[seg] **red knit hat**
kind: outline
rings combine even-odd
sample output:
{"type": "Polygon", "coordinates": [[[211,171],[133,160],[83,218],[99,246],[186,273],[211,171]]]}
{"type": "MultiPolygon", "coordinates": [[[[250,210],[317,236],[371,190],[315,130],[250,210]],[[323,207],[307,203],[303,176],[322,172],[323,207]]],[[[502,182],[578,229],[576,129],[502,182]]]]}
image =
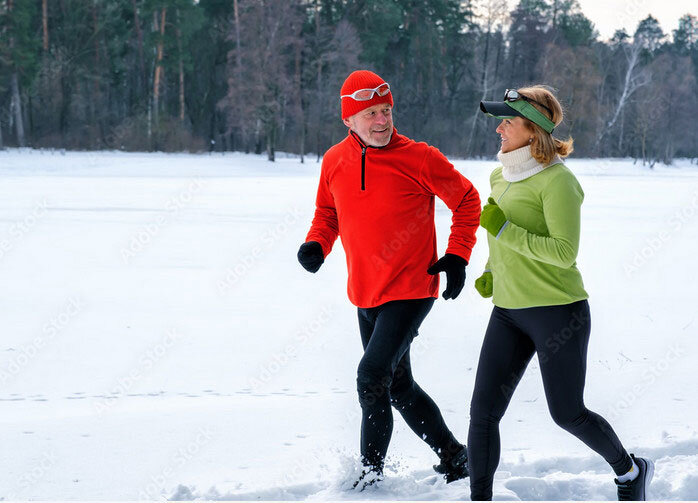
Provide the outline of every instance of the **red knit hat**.
{"type": "MultiPolygon", "coordinates": [[[[386,82],[379,75],[367,70],[358,70],[349,75],[343,84],[340,92],[340,96],[349,95],[358,90],[363,89],[373,89],[386,82]]],[[[342,119],[345,119],[365,109],[378,104],[388,103],[393,107],[393,101],[392,92],[388,92],[385,96],[380,96],[376,93],[370,100],[364,101],[357,101],[350,97],[341,98],[342,119]]]]}

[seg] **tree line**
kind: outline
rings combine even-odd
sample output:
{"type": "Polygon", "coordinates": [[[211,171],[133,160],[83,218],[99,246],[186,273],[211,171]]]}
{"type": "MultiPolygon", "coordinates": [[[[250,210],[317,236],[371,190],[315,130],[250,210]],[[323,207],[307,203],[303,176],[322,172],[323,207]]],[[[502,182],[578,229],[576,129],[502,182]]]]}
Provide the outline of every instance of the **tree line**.
{"type": "Polygon", "coordinates": [[[375,70],[391,84],[395,99],[395,119],[398,129],[412,138],[432,143],[448,154],[466,157],[491,156],[498,148],[495,123],[477,111],[480,100],[501,99],[504,89],[537,83],[553,86],[566,109],[566,121],[556,134],[574,137],[577,156],[633,157],[647,163],[670,162],[676,157],[698,157],[698,18],[687,12],[671,33],[665,33],[652,15],[641,21],[632,34],[619,28],[610,40],[602,41],[576,0],[521,0],[512,11],[504,0],[50,0],[0,0],[0,146],[29,146],[39,148],[264,152],[273,161],[278,150],[317,157],[347,133],[340,120],[339,88],[347,74],[360,67],[375,70]]]}

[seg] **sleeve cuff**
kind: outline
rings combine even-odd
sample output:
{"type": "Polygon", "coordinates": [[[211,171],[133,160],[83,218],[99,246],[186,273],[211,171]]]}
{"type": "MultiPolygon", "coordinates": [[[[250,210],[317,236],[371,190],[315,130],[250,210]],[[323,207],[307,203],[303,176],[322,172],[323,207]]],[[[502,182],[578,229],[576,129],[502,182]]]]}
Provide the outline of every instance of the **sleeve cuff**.
{"type": "Polygon", "coordinates": [[[510,222],[507,220],[502,226],[499,231],[495,238],[496,239],[498,240],[510,222]]]}
{"type": "Polygon", "coordinates": [[[458,256],[464,260],[465,260],[466,263],[466,267],[469,263],[469,261],[472,251],[473,250],[468,249],[460,248],[457,250],[455,250],[450,247],[445,251],[445,254],[450,254],[458,256]]]}

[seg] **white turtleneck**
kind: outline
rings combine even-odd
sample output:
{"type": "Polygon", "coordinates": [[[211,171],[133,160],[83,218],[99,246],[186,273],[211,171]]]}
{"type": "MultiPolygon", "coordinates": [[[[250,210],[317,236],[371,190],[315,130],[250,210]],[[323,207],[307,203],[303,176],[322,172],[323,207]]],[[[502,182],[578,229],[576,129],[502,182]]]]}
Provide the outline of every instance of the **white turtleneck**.
{"type": "Polygon", "coordinates": [[[526,179],[542,171],[547,167],[561,162],[560,158],[556,156],[551,163],[546,166],[539,163],[531,154],[530,145],[526,145],[522,147],[506,153],[498,152],[497,157],[503,166],[502,173],[503,178],[509,182],[518,182],[526,179]]]}

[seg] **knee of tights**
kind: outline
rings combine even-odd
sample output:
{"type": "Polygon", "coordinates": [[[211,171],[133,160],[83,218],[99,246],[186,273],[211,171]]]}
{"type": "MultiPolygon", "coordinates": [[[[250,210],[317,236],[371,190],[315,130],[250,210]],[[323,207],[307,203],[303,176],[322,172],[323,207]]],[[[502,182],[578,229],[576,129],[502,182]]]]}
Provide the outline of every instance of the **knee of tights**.
{"type": "Polygon", "coordinates": [[[389,398],[389,390],[391,381],[389,376],[380,377],[380,376],[374,373],[368,373],[359,371],[357,378],[357,389],[359,396],[359,400],[363,405],[366,404],[370,405],[383,398],[389,398]]]}
{"type": "Polygon", "coordinates": [[[414,399],[415,391],[413,383],[408,385],[400,387],[396,389],[394,388],[390,388],[390,392],[391,400],[392,405],[399,409],[409,406],[414,399]]]}
{"type": "Polygon", "coordinates": [[[495,413],[491,408],[487,407],[478,406],[471,402],[470,413],[470,419],[471,423],[476,424],[498,424],[501,420],[503,416],[503,413],[495,413]]]}
{"type": "Polygon", "coordinates": [[[589,411],[585,408],[581,410],[563,410],[551,409],[550,412],[553,420],[557,425],[566,430],[573,430],[586,422],[588,418],[589,411]]]}

